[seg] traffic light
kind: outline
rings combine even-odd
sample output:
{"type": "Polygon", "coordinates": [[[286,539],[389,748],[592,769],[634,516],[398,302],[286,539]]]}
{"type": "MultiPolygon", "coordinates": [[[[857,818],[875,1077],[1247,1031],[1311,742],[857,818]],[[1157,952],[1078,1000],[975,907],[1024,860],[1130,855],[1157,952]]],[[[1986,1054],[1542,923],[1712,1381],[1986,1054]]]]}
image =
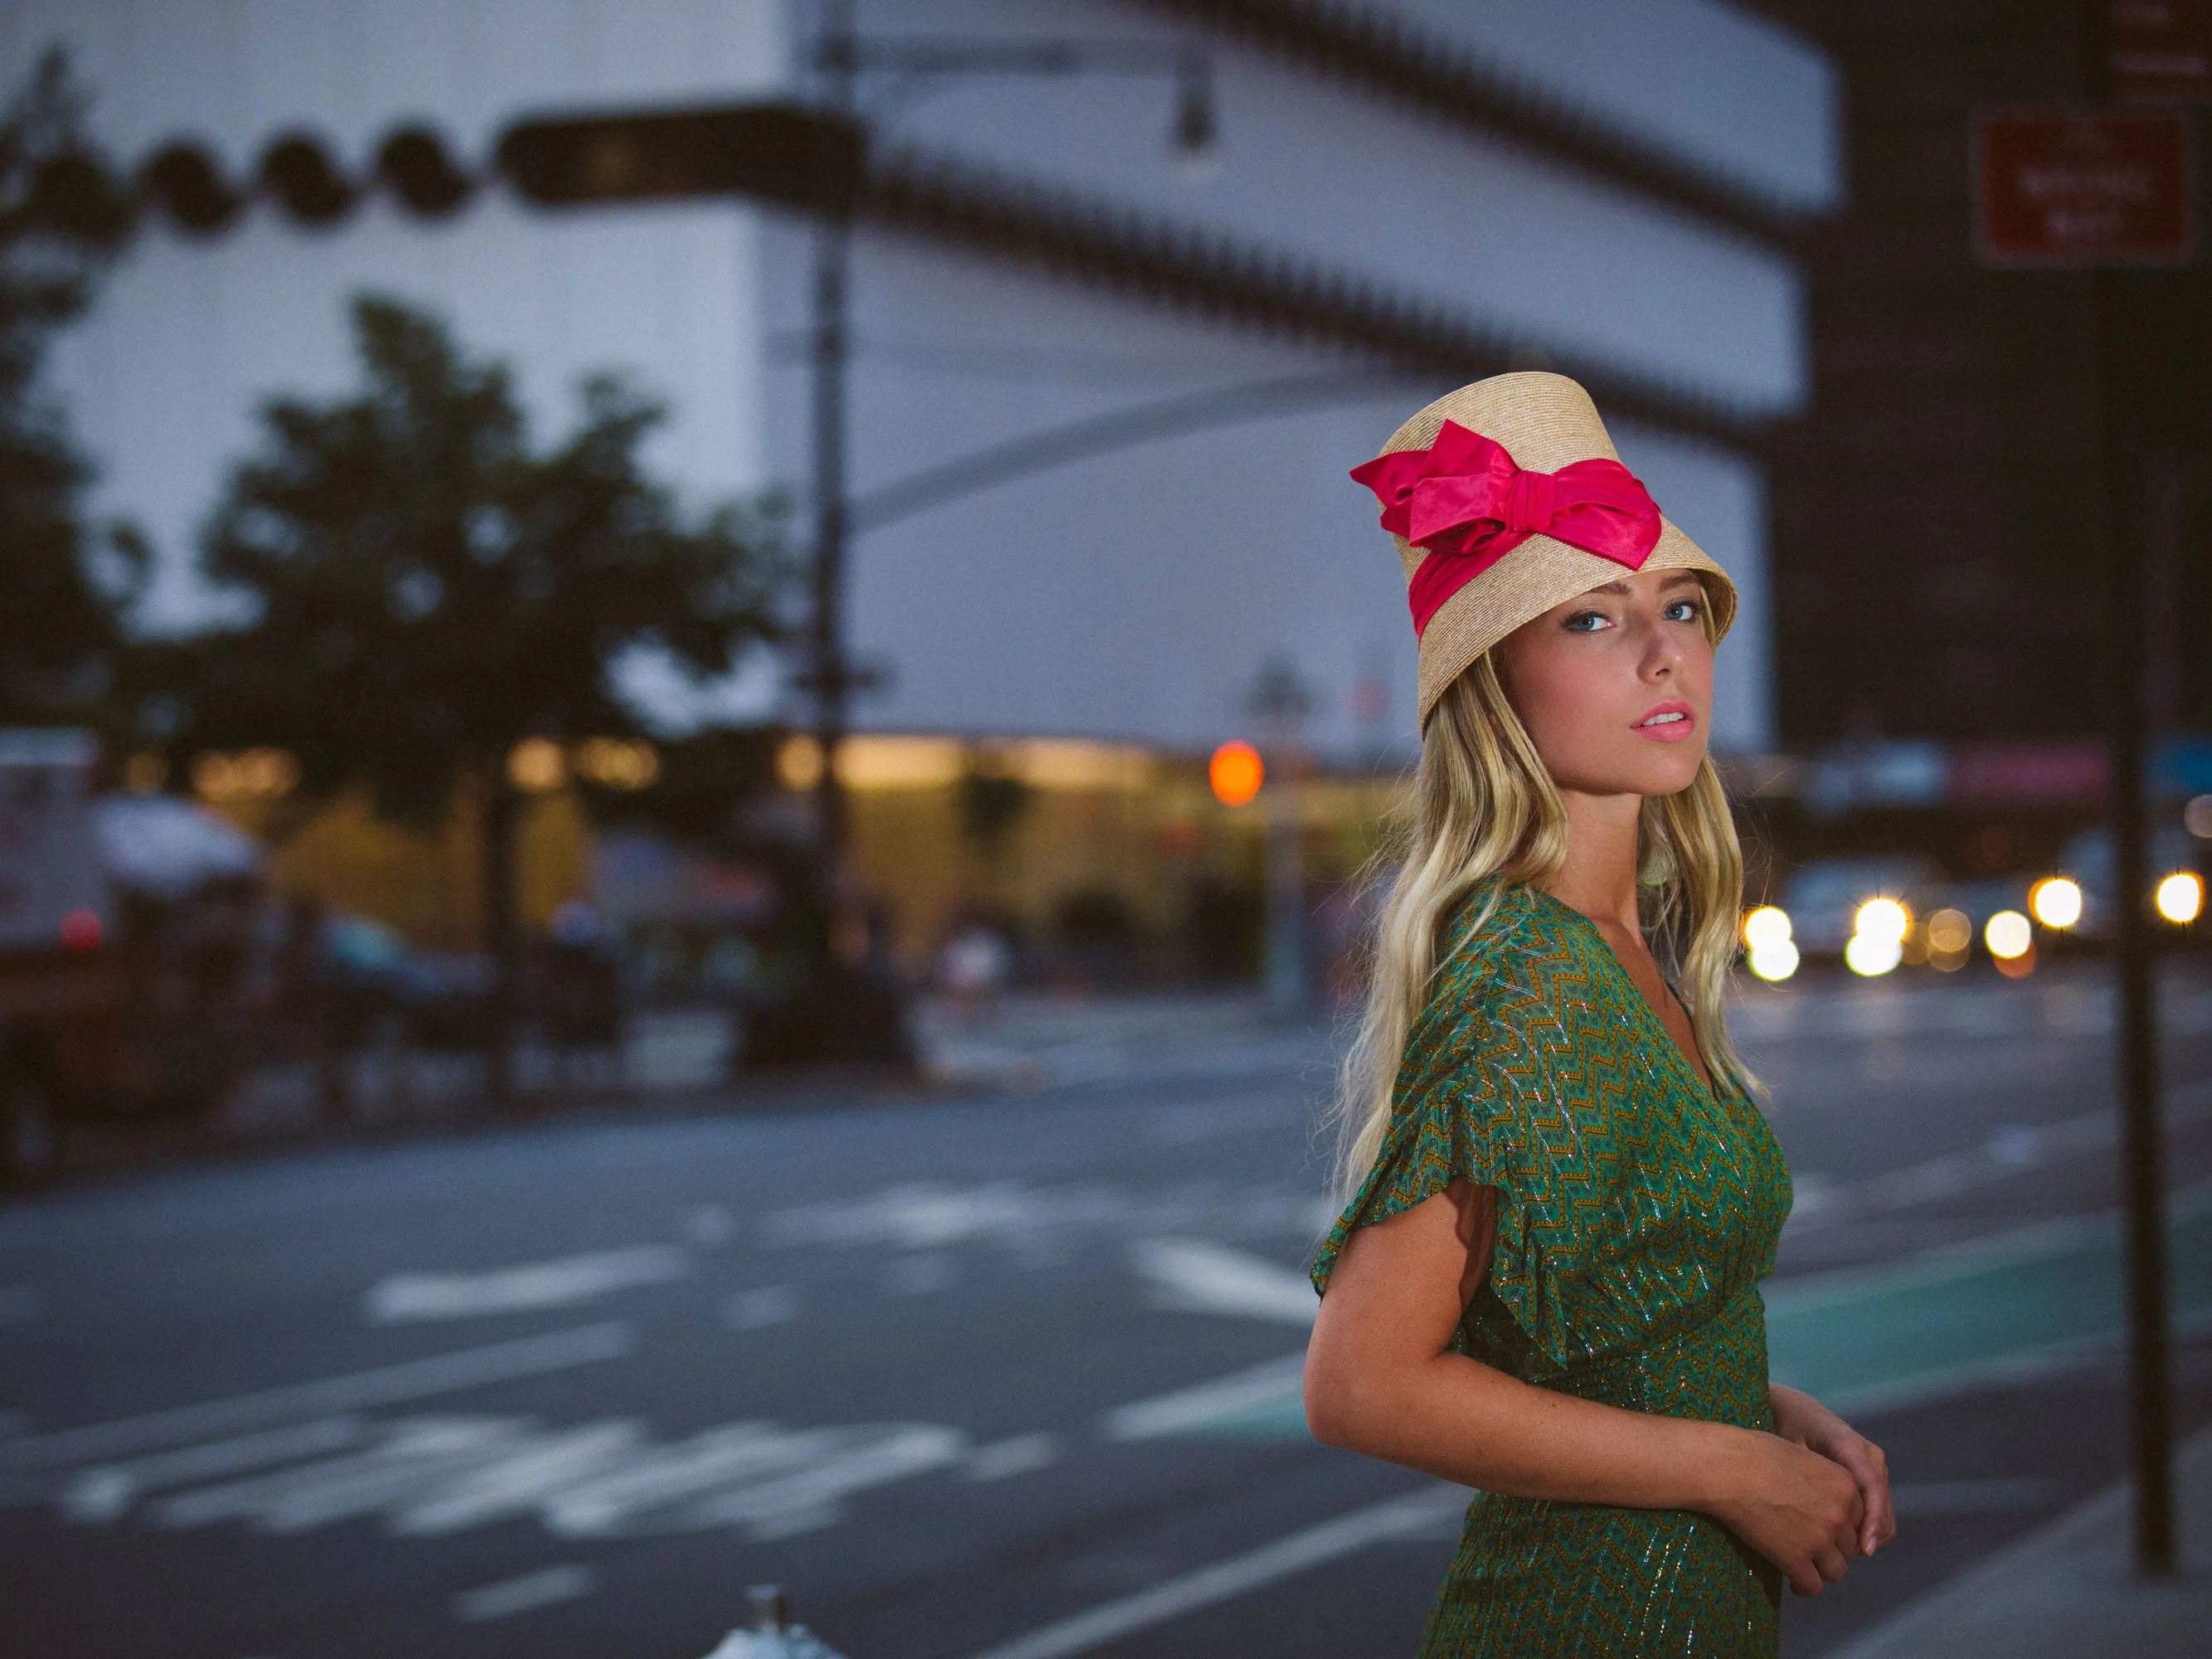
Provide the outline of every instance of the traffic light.
{"type": "Polygon", "coordinates": [[[525,121],[507,130],[497,149],[498,167],[525,195],[540,204],[557,205],[740,194],[840,217],[851,212],[863,181],[866,159],[865,130],[851,119],[797,106],[766,104],[703,109],[525,121]]]}

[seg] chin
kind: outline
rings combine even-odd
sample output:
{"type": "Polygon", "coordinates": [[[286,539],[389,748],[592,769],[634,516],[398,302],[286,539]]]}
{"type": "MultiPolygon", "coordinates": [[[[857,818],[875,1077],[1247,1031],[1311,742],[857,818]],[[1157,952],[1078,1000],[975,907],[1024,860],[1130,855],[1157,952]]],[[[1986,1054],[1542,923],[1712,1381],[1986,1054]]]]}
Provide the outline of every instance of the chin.
{"type": "Polygon", "coordinates": [[[1707,751],[1701,743],[1691,752],[1639,756],[1636,765],[1625,769],[1624,792],[1648,796],[1663,796],[1679,793],[1693,784],[1707,751]]]}

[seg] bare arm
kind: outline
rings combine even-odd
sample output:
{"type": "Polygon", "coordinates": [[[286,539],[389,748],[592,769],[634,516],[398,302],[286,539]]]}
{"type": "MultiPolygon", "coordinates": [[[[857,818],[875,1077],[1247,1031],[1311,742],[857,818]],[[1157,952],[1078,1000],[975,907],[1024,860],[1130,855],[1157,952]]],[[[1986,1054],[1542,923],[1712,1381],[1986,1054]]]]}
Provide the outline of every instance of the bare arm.
{"type": "Polygon", "coordinates": [[[1309,1351],[1304,1384],[1308,1423],[1317,1439],[1507,1496],[1698,1510],[1717,1518],[1784,1571],[1800,1594],[1816,1595],[1822,1583],[1842,1578],[1846,1556],[1859,1553],[1864,1508],[1856,1482],[1835,1462],[1779,1436],[1611,1407],[1526,1384],[1449,1349],[1453,1333],[1488,1266],[1496,1220],[1492,1190],[1459,1182],[1422,1204],[1352,1233],[1332,1273],[1309,1351]]]}

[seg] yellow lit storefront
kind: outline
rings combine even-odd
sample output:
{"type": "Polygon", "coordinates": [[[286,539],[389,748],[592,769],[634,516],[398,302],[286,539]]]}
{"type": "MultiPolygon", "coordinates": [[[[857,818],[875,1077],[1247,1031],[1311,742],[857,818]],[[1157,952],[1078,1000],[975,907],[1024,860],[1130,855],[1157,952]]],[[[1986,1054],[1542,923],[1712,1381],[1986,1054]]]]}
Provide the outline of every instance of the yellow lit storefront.
{"type": "MultiPolygon", "coordinates": [[[[853,871],[860,895],[885,913],[902,966],[920,972],[952,927],[978,918],[1048,937],[1073,905],[1117,905],[1144,936],[1164,937],[1182,924],[1199,886],[1259,895],[1272,794],[1286,787],[1297,790],[1309,875],[1316,893],[1345,882],[1366,860],[1403,785],[1397,774],[1275,777],[1239,805],[1224,805],[1208,778],[1208,757],[1091,741],[1052,739],[973,740],[934,734],[857,734],[840,749],[840,774],[849,793],[853,871]]],[[[477,791],[462,788],[445,824],[429,830],[389,823],[357,793],[308,809],[297,802],[286,767],[266,750],[198,759],[191,780],[203,800],[269,844],[272,885],[281,893],[312,892],[330,909],[375,920],[429,949],[473,949],[480,927],[480,811],[477,791]]],[[[541,931],[564,901],[594,898],[595,831],[576,775],[640,788],[652,781],[635,744],[622,754],[533,742],[511,757],[510,777],[527,795],[519,829],[520,912],[526,928],[541,931]]],[[[776,755],[777,785],[796,807],[819,776],[820,756],[810,738],[793,736],[776,755]]]]}

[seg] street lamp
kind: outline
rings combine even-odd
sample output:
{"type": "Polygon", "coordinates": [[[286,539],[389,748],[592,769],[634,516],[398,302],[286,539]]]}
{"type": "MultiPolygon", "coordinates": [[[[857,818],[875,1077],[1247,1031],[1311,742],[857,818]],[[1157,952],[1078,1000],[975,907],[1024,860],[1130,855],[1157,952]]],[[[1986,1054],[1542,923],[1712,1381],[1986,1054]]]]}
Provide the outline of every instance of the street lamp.
{"type": "MultiPolygon", "coordinates": [[[[815,241],[811,331],[813,548],[809,664],[797,683],[814,696],[816,738],[823,763],[816,785],[817,836],[825,883],[837,880],[846,840],[848,809],[836,759],[848,727],[852,693],[870,688],[874,678],[849,661],[842,628],[847,549],[853,526],[847,491],[848,430],[846,374],[850,355],[849,295],[853,203],[821,211],[815,241]]],[[[1091,75],[1172,77],[1177,92],[1170,148],[1194,164],[1211,157],[1218,143],[1210,61],[1193,46],[1154,40],[982,40],[954,37],[868,38],[856,32],[851,0],[824,0],[813,57],[818,109],[831,120],[864,133],[859,82],[863,74],[890,75],[911,83],[934,77],[1000,76],[1058,77],[1091,75]]]]}

